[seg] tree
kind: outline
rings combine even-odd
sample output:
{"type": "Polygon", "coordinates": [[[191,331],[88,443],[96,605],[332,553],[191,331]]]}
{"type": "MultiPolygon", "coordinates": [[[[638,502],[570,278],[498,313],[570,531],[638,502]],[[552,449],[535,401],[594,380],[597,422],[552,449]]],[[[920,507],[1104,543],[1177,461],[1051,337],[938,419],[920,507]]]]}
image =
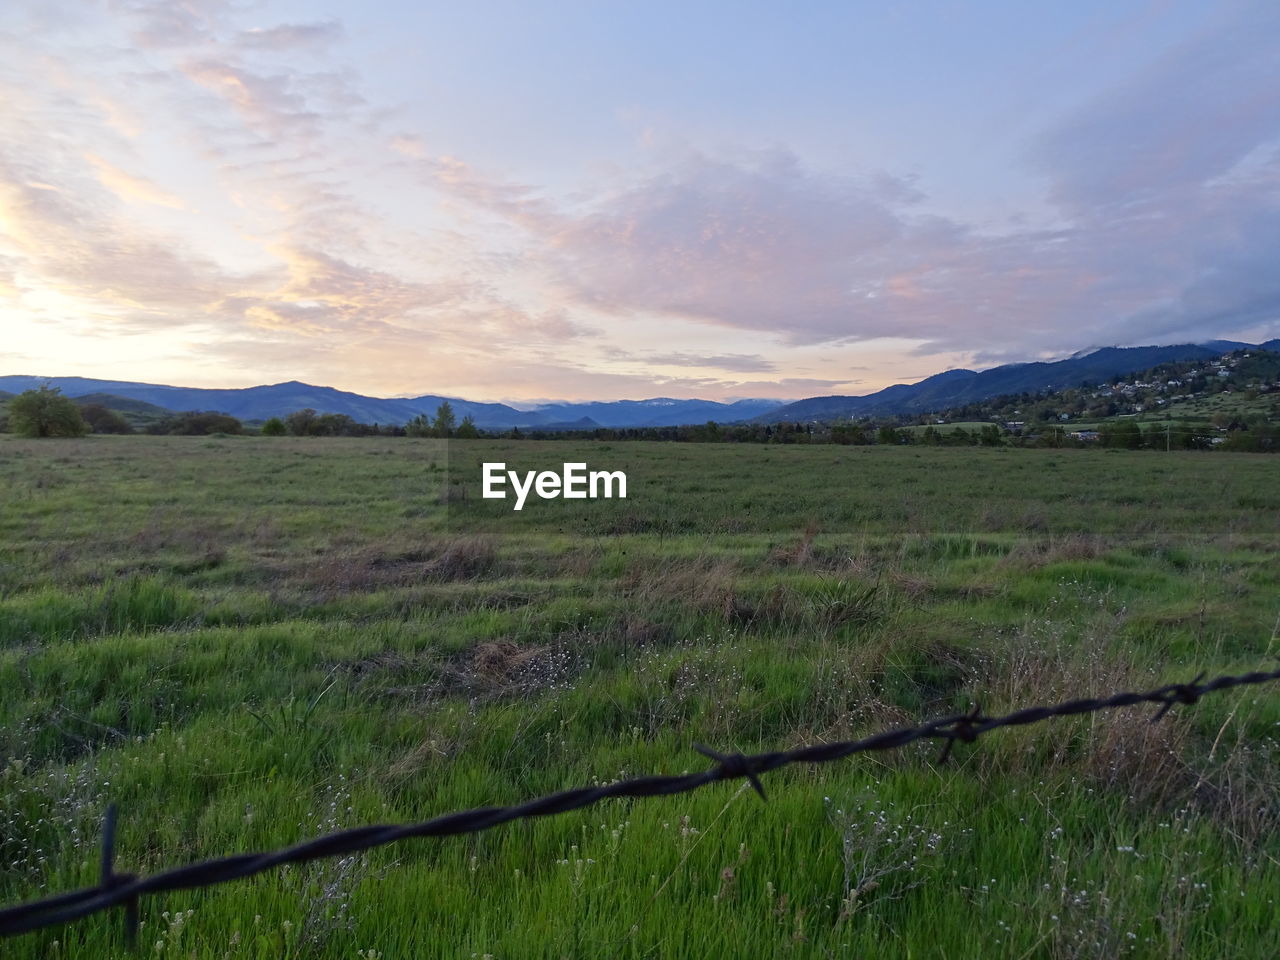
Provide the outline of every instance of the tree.
{"type": "Polygon", "coordinates": [[[429,436],[431,433],[431,426],[424,414],[418,414],[405,425],[405,434],[410,437],[420,438],[429,436]]]}
{"type": "Polygon", "coordinates": [[[344,414],[334,414],[330,413],[320,415],[315,422],[313,433],[320,436],[355,436],[360,434],[360,426],[351,416],[344,414]]]}
{"type": "Polygon", "coordinates": [[[869,442],[862,425],[843,423],[834,425],[831,429],[831,438],[833,443],[845,445],[864,445],[869,442]]]}
{"type": "Polygon", "coordinates": [[[467,415],[463,419],[456,432],[456,437],[460,439],[474,439],[479,437],[479,432],[471,415],[467,415]]]}
{"type": "Polygon", "coordinates": [[[1136,421],[1129,419],[1110,422],[1102,425],[1100,429],[1100,438],[1103,446],[1108,448],[1137,449],[1142,445],[1142,436],[1141,429],[1136,421]]]}
{"type": "Polygon", "coordinates": [[[282,436],[287,433],[287,429],[283,420],[278,417],[272,417],[265,422],[261,429],[261,435],[266,436],[282,436]]]}
{"type": "Polygon", "coordinates": [[[288,414],[284,420],[289,433],[295,436],[304,436],[313,435],[318,417],[316,410],[308,408],[288,414]]]}
{"type": "Polygon", "coordinates": [[[34,438],[63,437],[79,437],[89,433],[89,427],[75,402],[62,394],[60,389],[51,387],[46,384],[37,389],[24,392],[13,399],[9,406],[10,430],[23,436],[34,438]]]}
{"type": "Polygon", "coordinates": [[[230,434],[243,434],[243,425],[238,419],[229,415],[212,411],[186,411],[162,422],[157,429],[148,428],[148,432],[176,435],[204,436],[217,433],[230,434]]]}
{"type": "Polygon", "coordinates": [[[100,404],[89,404],[81,407],[80,413],[94,434],[131,434],[135,431],[128,421],[117,411],[108,408],[100,404]]]}
{"type": "Polygon", "coordinates": [[[898,432],[891,426],[885,425],[880,427],[877,436],[877,443],[884,444],[896,444],[901,442],[901,438],[898,432]]]}
{"type": "Polygon", "coordinates": [[[453,433],[456,423],[456,418],[452,407],[448,400],[444,400],[437,409],[435,417],[432,422],[432,430],[435,436],[447,439],[453,433]]]}

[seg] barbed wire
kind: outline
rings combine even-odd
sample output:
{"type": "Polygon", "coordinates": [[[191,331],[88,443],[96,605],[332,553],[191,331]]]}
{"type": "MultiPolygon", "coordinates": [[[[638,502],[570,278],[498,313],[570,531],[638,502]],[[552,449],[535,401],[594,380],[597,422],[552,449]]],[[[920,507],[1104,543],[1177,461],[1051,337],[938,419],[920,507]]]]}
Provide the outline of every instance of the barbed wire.
{"type": "Polygon", "coordinates": [[[1221,676],[1202,684],[1203,673],[1190,683],[1166,685],[1144,693],[1118,693],[1105,698],[1081,698],[1049,706],[1033,706],[998,716],[986,716],[976,705],[970,712],[944,717],[916,726],[891,729],[860,739],[750,755],[723,753],[695,743],[696,750],[716,763],[699,773],[645,776],[598,786],[570,789],[511,806],[479,808],[447,814],[424,822],[393,825],[371,825],[344,830],[271,852],[238,854],[185,865],[145,877],[114,871],[117,807],[113,804],[107,808],[103,832],[99,885],[0,909],[0,936],[10,936],[54,926],[117,907],[124,907],[126,938],[133,944],[138,926],[138,904],[142,895],[206,887],[258,874],[279,866],[356,853],[414,837],[440,837],[479,832],[508,822],[570,812],[613,798],[638,798],[686,793],[723,780],[746,779],[763,799],[767,797],[758,776],[791,764],[832,762],[857,753],[896,749],[921,740],[945,740],[942,761],[948,757],[956,742],[970,743],[994,729],[1032,724],[1043,720],[1149,703],[1161,706],[1151,722],[1159,721],[1175,704],[1193,704],[1206,694],[1225,689],[1280,680],[1280,670],[1221,676]]]}

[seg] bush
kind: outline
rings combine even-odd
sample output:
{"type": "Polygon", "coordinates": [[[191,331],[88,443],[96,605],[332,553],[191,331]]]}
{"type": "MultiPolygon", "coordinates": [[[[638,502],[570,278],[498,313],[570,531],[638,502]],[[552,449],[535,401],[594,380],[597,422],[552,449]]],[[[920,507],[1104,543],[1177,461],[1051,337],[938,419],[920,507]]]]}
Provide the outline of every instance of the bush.
{"type": "Polygon", "coordinates": [[[261,429],[261,435],[266,436],[283,436],[288,432],[284,422],[278,417],[272,417],[265,422],[261,429]]]}
{"type": "Polygon", "coordinates": [[[342,436],[349,437],[375,435],[379,432],[377,426],[357,422],[350,415],[331,413],[320,414],[311,407],[288,414],[280,424],[290,434],[297,436],[342,436]]]}
{"type": "Polygon", "coordinates": [[[94,434],[130,434],[134,432],[133,428],[130,424],[118,411],[112,410],[100,404],[88,404],[80,408],[81,415],[88,424],[94,434]]]}
{"type": "Polygon", "coordinates": [[[13,399],[9,405],[9,421],[12,431],[26,437],[37,438],[62,437],[79,437],[89,433],[89,427],[74,401],[64,396],[58,388],[44,385],[37,389],[26,391],[13,399]]]}
{"type": "Polygon", "coordinates": [[[188,411],[147,427],[147,433],[177,435],[195,435],[199,436],[215,434],[237,435],[244,433],[242,423],[236,418],[226,414],[214,412],[188,411]]]}

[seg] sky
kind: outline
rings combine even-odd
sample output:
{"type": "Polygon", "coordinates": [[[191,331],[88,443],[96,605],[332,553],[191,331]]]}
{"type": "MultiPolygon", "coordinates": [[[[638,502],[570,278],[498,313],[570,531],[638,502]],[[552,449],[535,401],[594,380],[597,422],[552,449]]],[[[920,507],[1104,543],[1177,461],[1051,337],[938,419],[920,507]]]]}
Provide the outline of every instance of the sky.
{"type": "Polygon", "coordinates": [[[926,0],[894,2],[408,0],[5,0],[0,6],[0,373],[91,377],[231,388],[294,379],[380,396],[442,394],[481,400],[794,397],[864,393],[948,369],[1058,357],[1094,347],[1232,338],[1254,342],[1280,335],[1280,2],[926,0]]]}

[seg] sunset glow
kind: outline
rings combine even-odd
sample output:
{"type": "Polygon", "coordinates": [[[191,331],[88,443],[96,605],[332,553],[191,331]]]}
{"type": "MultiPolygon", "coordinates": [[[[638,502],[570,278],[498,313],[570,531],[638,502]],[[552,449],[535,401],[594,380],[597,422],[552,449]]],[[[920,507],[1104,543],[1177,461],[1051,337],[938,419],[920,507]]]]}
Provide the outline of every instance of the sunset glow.
{"type": "Polygon", "coordinates": [[[930,3],[910,6],[727,4],[441,4],[191,0],[15,0],[0,7],[0,314],[8,373],[238,387],[293,378],[381,396],[434,392],[480,400],[785,397],[867,392],[944,369],[1061,356],[1092,346],[1276,337],[1280,330],[1280,70],[1280,7],[1271,2],[1056,5],[930,3]]]}

